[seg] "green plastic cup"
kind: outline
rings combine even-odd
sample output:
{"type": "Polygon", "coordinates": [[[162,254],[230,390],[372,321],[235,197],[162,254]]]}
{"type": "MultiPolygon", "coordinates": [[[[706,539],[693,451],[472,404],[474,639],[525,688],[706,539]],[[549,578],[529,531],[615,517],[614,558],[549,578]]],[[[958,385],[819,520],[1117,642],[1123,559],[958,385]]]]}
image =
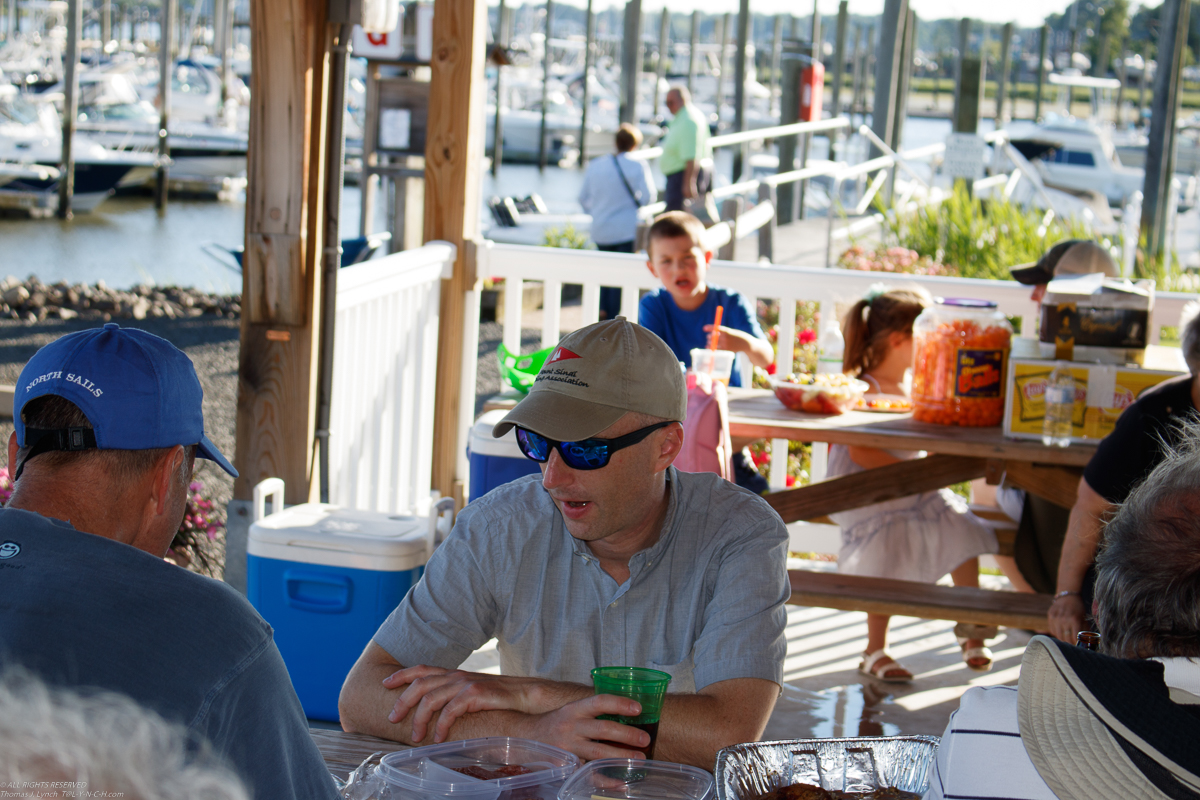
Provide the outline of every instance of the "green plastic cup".
{"type": "Polygon", "coordinates": [[[642,750],[647,759],[652,759],[654,751],[663,702],[671,675],[652,668],[623,667],[599,667],[591,671],[596,694],[608,694],[631,698],[641,704],[641,713],[635,716],[601,715],[599,719],[610,720],[641,729],[649,734],[650,740],[646,748],[637,748],[623,743],[605,742],[621,748],[642,750]]]}

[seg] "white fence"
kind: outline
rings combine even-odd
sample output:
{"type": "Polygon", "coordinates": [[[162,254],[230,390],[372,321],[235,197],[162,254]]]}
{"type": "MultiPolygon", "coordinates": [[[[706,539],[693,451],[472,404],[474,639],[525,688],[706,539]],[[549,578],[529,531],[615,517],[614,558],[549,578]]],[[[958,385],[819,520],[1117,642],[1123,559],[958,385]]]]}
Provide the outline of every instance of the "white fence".
{"type": "MultiPolygon", "coordinates": [[[[621,314],[636,321],[639,291],[662,285],[646,268],[644,256],[502,244],[487,242],[479,250],[478,274],[506,280],[503,341],[510,351],[519,352],[522,323],[522,282],[531,281],[544,283],[541,347],[550,347],[559,340],[562,315],[560,300],[562,284],[582,284],[582,326],[598,321],[600,285],[622,287],[621,314]]],[[[713,260],[708,273],[708,282],[738,291],[750,299],[774,299],[780,302],[779,341],[795,341],[795,304],[800,301],[819,301],[824,319],[836,313],[836,303],[854,303],[873,283],[884,282],[894,285],[919,284],[936,296],[974,297],[994,301],[1005,315],[1022,318],[1022,336],[1036,337],[1037,307],[1030,299],[1030,287],[1013,282],[976,279],[921,276],[713,260]]],[[[478,348],[478,298],[469,297],[464,348],[463,397],[474,398],[476,356],[478,348]]],[[[1158,293],[1151,321],[1151,342],[1158,343],[1161,325],[1177,325],[1184,305],[1196,296],[1182,293],[1158,293]]],[[[782,488],[786,447],[773,446],[773,488],[782,488]]],[[[460,451],[465,445],[467,433],[473,421],[473,407],[464,402],[460,412],[460,451]]],[[[777,373],[792,372],[792,348],[781,347],[777,356],[777,373]]],[[[466,476],[465,460],[460,463],[459,475],[466,476]]]]}
{"type": "Polygon", "coordinates": [[[339,270],[338,278],[330,432],[330,502],[347,507],[385,512],[424,515],[429,514],[432,456],[435,382],[441,279],[450,277],[457,249],[449,243],[434,242],[421,247],[339,270]]]}

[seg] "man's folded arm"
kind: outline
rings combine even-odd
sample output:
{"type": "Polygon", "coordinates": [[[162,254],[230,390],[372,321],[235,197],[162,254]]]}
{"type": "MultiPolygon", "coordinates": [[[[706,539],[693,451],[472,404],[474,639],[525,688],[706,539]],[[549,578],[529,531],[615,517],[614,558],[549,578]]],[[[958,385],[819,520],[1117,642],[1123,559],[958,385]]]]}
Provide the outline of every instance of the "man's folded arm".
{"type": "Polygon", "coordinates": [[[688,764],[709,770],[713,769],[717,752],[730,745],[756,741],[762,736],[780,691],[780,686],[773,681],[755,678],[738,678],[715,683],[692,695],[668,695],[664,703],[654,759],[688,764]]]}

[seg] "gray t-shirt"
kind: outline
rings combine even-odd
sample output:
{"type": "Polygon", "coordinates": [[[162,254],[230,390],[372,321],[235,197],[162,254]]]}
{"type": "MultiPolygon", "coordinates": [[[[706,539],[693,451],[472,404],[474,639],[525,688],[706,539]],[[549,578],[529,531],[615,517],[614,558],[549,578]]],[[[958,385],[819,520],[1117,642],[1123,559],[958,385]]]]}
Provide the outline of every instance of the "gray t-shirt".
{"type": "Polygon", "coordinates": [[[337,790],[308,731],[307,721],[272,636],[272,629],[241,595],[223,583],[187,571],[130,546],[75,529],[68,524],[18,509],[0,509],[0,665],[20,664],[54,685],[97,688],[122,693],[211,743],[257,798],[335,799],[337,790]]]}
{"type": "Polygon", "coordinates": [[[573,539],[537,474],[504,485],[466,506],[450,535],[431,558],[423,577],[376,633],[374,640],[402,664],[454,668],[488,639],[497,638],[502,674],[590,684],[590,669],[599,666],[640,666],[662,670],[674,676],[669,692],[688,693],[731,678],[760,678],[782,684],[788,583],[786,572],[787,531],[777,514],[760,498],[710,473],[681,473],[671,467],[669,510],[658,542],[630,558],[630,578],[621,586],[603,570],[585,543],[573,539]]]}

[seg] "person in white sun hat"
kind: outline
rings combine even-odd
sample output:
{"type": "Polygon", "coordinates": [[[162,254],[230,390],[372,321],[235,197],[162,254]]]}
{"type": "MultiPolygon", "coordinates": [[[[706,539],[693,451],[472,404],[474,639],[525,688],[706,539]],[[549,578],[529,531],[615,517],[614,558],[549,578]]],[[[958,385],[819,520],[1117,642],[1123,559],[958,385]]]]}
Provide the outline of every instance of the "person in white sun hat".
{"type": "Polygon", "coordinates": [[[649,733],[596,716],[637,714],[637,703],[610,695],[594,695],[589,671],[600,666],[649,667],[672,675],[658,730],[654,758],[711,768],[719,748],[760,738],[782,686],[787,598],[786,528],[763,499],[711,473],[681,473],[672,464],[682,445],[687,390],[680,364],[664,341],[647,329],[620,317],[580,329],[565,337],[544,364],[529,394],[493,430],[498,437],[514,427],[524,455],[542,464],[542,472],[501,486],[464,508],[447,540],[434,552],[421,581],[382,625],[347,678],[339,703],[345,729],[415,743],[490,736],[517,736],[563,747],[586,759],[639,756],[649,733]],[[473,674],[456,669],[470,653],[495,637],[502,675],[473,674]]]}
{"type": "Polygon", "coordinates": [[[1090,800],[1097,798],[1200,799],[1200,634],[1200,425],[1190,423],[1176,448],[1135,488],[1104,529],[1104,545],[1097,562],[1096,613],[1101,640],[1097,653],[1045,636],[1034,636],[1024,653],[1018,687],[970,688],[943,734],[927,799],[989,797],[1016,800],[1090,800]]]}

